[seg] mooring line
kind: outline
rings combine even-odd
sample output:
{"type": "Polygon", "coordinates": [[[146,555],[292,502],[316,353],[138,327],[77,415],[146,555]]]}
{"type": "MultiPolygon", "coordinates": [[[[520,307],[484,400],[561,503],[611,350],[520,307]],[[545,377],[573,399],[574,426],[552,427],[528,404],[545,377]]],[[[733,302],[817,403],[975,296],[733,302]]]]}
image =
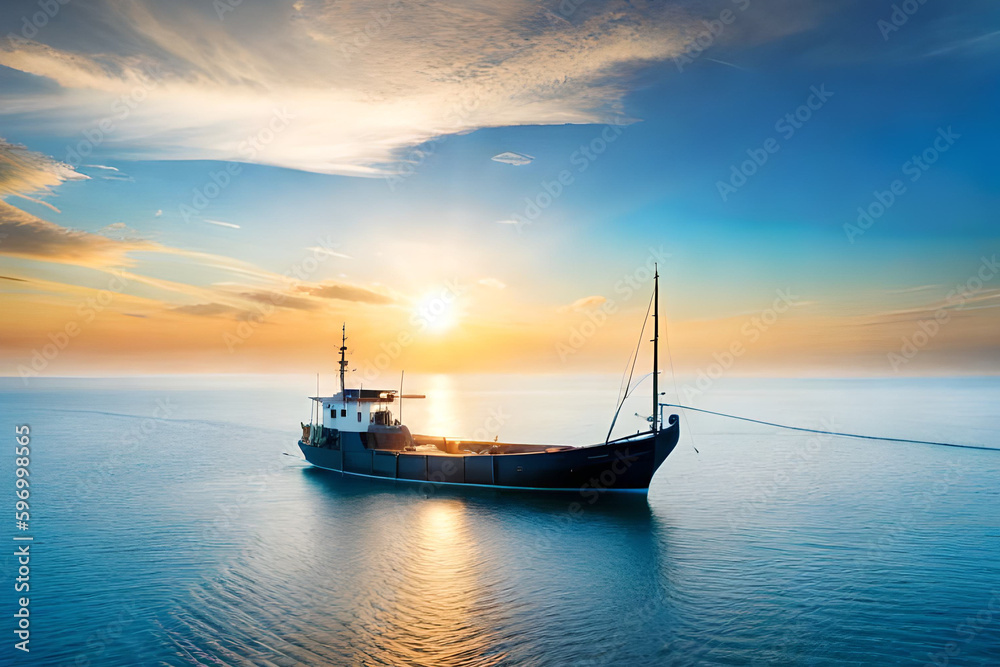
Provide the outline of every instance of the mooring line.
{"type": "Polygon", "coordinates": [[[921,444],[936,446],[992,451],[1000,451],[1000,448],[989,447],[978,445],[969,445],[899,438],[895,438],[836,432],[798,427],[760,420],[678,404],[660,403],[663,407],[672,407],[704,413],[727,418],[766,425],[784,429],[843,437],[874,440],[921,444]]]}

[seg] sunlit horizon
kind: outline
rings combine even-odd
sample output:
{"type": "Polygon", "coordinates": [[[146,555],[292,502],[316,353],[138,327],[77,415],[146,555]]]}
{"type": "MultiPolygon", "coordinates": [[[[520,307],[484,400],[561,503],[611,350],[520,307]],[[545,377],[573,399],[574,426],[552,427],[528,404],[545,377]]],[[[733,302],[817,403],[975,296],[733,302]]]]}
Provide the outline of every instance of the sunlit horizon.
{"type": "Polygon", "coordinates": [[[997,150],[995,33],[982,33],[978,11],[921,7],[920,19],[882,35],[879,7],[807,2],[790,9],[757,2],[707,45],[700,31],[718,17],[712,3],[551,6],[519,0],[496,13],[473,6],[407,7],[364,46],[354,41],[371,19],[366,3],[241,3],[221,12],[206,3],[95,2],[65,4],[39,28],[11,6],[0,52],[0,79],[5,99],[0,158],[0,375],[24,378],[141,373],[309,373],[328,364],[345,321],[358,371],[368,377],[390,372],[616,373],[633,349],[652,288],[652,266],[660,267],[662,328],[677,372],[759,376],[930,376],[1000,374],[1000,243],[994,218],[996,188],[982,176],[997,150]]]}

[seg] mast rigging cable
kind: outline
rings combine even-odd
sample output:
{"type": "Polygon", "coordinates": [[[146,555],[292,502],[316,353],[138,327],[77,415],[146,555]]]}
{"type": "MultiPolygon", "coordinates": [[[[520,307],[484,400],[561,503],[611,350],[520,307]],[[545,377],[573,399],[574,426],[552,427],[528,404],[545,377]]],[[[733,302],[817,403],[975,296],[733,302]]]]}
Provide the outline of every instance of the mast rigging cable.
{"type": "Polygon", "coordinates": [[[836,432],[786,425],[724,413],[683,405],[666,403],[659,403],[664,407],[674,407],[713,415],[731,419],[745,421],[790,430],[852,438],[896,442],[922,444],[947,447],[993,451],[1000,451],[1000,449],[978,445],[968,445],[901,438],[895,438],[836,432]]]}

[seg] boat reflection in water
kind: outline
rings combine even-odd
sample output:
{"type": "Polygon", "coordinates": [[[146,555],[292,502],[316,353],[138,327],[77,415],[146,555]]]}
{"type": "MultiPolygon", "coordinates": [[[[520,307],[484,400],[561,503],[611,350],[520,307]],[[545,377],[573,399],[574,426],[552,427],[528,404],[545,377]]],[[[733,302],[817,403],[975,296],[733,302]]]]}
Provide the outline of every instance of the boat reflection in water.
{"type": "Polygon", "coordinates": [[[605,495],[581,512],[569,512],[575,496],[461,487],[382,484],[312,468],[289,469],[288,483],[274,487],[262,515],[251,517],[257,527],[246,548],[227,561],[209,580],[177,592],[176,604],[160,616],[160,631],[176,664],[410,665],[417,667],[493,667],[497,665],[544,664],[609,664],[658,649],[664,641],[652,638],[653,646],[636,646],[635,636],[652,637],[639,626],[650,619],[643,609],[656,609],[659,622],[672,615],[668,581],[676,568],[664,559],[668,532],[642,494],[605,495]]]}
{"type": "MultiPolygon", "coordinates": [[[[365,479],[335,477],[316,469],[304,471],[314,489],[315,512],[339,518],[310,528],[311,552],[321,553],[333,569],[319,585],[333,607],[349,606],[355,615],[347,625],[351,639],[349,664],[487,667],[502,664],[522,664],[527,645],[567,646],[566,664],[579,664],[580,646],[593,643],[597,628],[576,622],[567,634],[565,612],[597,605],[603,612],[592,616],[595,622],[613,613],[625,629],[638,620],[633,605],[661,606],[664,570],[658,554],[661,533],[644,494],[607,495],[579,512],[570,512],[572,496],[527,494],[519,491],[401,485],[374,485],[365,479]]],[[[608,657],[628,650],[616,637],[598,644],[608,657]]],[[[554,651],[551,664],[559,664],[560,655],[554,651]]]]}

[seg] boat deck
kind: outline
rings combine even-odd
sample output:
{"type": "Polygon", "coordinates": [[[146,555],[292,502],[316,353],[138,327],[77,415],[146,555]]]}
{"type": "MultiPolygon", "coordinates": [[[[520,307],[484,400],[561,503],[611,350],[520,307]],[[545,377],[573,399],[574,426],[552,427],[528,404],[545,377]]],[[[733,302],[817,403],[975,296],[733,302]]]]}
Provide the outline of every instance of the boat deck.
{"type": "Polygon", "coordinates": [[[465,456],[479,454],[497,455],[552,452],[576,449],[575,447],[566,445],[523,444],[517,443],[504,443],[493,441],[482,441],[447,438],[442,436],[430,436],[413,434],[412,438],[417,450],[410,453],[433,452],[437,454],[443,453],[458,456],[465,456]]]}

